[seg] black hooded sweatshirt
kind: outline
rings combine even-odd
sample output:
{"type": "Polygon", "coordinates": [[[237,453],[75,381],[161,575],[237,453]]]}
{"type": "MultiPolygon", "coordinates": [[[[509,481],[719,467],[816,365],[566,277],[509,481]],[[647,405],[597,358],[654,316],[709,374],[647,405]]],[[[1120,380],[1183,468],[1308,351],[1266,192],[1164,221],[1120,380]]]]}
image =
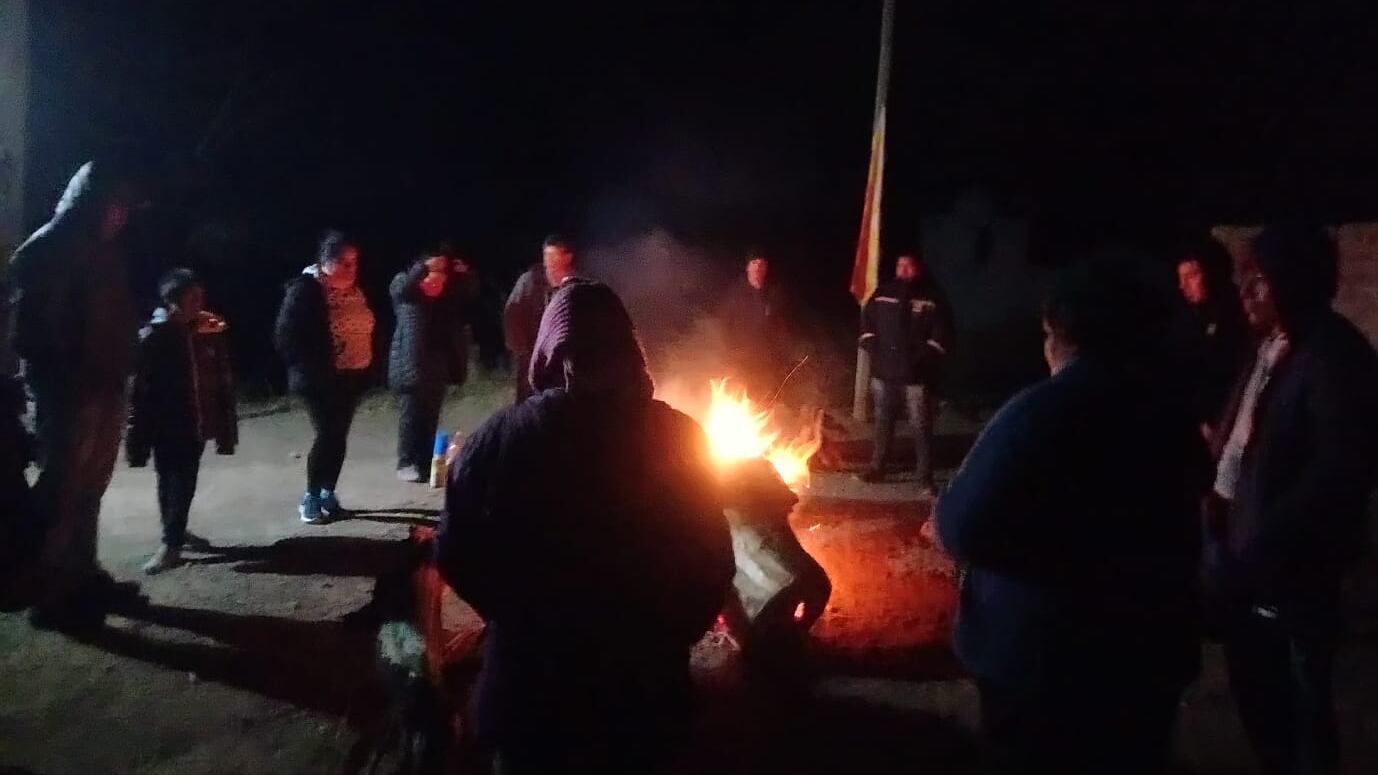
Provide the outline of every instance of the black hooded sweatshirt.
{"type": "Polygon", "coordinates": [[[18,297],[13,346],[24,363],[25,376],[37,391],[95,394],[123,388],[134,367],[139,321],[119,240],[101,241],[98,231],[106,205],[129,198],[126,181],[104,165],[88,162],[72,177],[49,222],[30,236],[11,258],[10,273],[18,297]]]}

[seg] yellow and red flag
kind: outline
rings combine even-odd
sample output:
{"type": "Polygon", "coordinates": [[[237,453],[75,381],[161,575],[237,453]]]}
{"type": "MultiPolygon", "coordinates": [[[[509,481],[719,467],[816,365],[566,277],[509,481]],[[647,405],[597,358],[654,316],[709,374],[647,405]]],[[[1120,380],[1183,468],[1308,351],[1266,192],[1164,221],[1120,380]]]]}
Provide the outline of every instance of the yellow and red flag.
{"type": "Polygon", "coordinates": [[[870,158],[861,225],[849,289],[860,305],[864,304],[874,291],[878,283],[881,248],[880,235],[885,152],[886,108],[893,36],[894,0],[884,0],[882,7],[881,39],[877,75],[877,82],[870,158]]]}
{"type": "Polygon", "coordinates": [[[880,237],[885,145],[885,107],[883,103],[877,106],[871,149],[871,154],[860,230],[851,278],[850,289],[859,304],[864,304],[874,291],[878,283],[881,248],[880,237]]]}

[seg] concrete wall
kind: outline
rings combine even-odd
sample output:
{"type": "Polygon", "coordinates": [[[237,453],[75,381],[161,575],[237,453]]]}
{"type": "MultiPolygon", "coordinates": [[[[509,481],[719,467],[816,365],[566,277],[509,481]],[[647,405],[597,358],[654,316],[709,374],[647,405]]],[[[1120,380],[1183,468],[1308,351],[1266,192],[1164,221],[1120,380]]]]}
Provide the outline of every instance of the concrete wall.
{"type": "Polygon", "coordinates": [[[0,0],[0,255],[6,256],[22,237],[24,192],[25,131],[28,97],[28,0],[0,0]]]}

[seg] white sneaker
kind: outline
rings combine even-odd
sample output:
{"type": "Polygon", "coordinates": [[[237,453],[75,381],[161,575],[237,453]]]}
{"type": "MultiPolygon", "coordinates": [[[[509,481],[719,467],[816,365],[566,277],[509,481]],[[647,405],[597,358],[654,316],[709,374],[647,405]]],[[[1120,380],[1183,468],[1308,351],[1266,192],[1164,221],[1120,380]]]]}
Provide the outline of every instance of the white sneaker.
{"type": "Polygon", "coordinates": [[[143,571],[149,575],[154,575],[170,569],[181,564],[181,549],[163,544],[143,566],[143,571]]]}

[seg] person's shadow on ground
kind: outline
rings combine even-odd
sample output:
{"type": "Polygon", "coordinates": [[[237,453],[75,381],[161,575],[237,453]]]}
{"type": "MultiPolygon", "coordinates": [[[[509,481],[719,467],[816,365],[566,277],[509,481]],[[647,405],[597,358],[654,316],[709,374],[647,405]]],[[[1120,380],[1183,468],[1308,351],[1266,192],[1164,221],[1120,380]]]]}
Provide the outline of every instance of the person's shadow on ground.
{"type": "Polygon", "coordinates": [[[304,536],[283,539],[267,546],[204,546],[194,551],[200,556],[187,557],[188,565],[210,565],[235,564],[234,570],[240,573],[285,575],[290,576],[323,575],[346,577],[377,577],[395,569],[405,556],[408,548],[405,541],[347,536],[304,536]]]}
{"type": "Polygon", "coordinates": [[[126,621],[115,620],[82,640],[111,653],[157,665],[338,718],[340,723],[358,732],[358,740],[340,771],[350,773],[361,770],[378,738],[388,707],[388,695],[378,680],[376,637],[378,623],[389,617],[406,617],[405,602],[396,594],[380,594],[383,587],[403,589],[415,551],[410,542],[346,537],[308,537],[282,540],[268,547],[235,547],[220,549],[219,562],[244,562],[241,572],[304,575],[372,576],[381,579],[373,600],[358,610],[335,620],[315,621],[151,604],[137,605],[118,612],[126,621]],[[200,636],[196,642],[166,630],[200,636]]]}

